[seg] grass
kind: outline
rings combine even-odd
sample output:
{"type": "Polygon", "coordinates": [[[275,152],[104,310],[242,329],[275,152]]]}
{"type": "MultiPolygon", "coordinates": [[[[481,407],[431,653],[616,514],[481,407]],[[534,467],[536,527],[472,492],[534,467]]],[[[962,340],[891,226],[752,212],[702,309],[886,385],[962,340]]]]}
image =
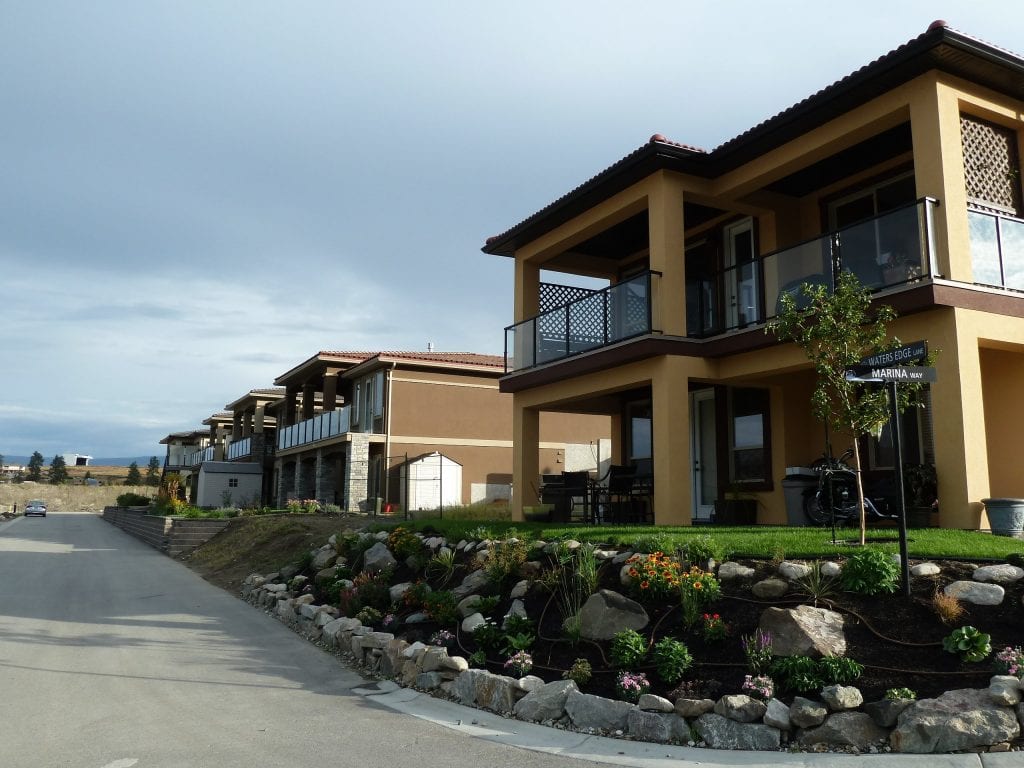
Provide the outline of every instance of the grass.
{"type": "MultiPolygon", "coordinates": [[[[807,559],[841,557],[856,549],[847,542],[857,542],[859,534],[856,529],[837,529],[837,544],[833,544],[831,529],[758,526],[747,527],[593,526],[523,522],[468,520],[429,519],[400,523],[414,530],[440,533],[453,540],[470,537],[473,530],[482,526],[499,536],[512,529],[521,537],[550,541],[569,538],[601,545],[632,546],[638,539],[653,540],[667,550],[681,549],[696,538],[709,536],[725,557],[776,558],[780,557],[807,559]]],[[[915,559],[1004,560],[1008,554],[1021,552],[1021,541],[977,531],[925,528],[908,531],[908,554],[915,559]]],[[[894,553],[899,551],[898,534],[894,527],[868,530],[869,544],[894,553]]]]}

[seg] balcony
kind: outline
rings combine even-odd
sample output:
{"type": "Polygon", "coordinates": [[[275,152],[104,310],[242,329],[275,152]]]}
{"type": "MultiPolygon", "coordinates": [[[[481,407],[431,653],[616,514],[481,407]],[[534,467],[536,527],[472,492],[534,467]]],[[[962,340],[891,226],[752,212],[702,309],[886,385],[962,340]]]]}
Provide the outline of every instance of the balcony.
{"type": "Polygon", "coordinates": [[[661,275],[655,272],[647,272],[628,280],[591,293],[540,315],[505,328],[506,373],[558,360],[621,341],[653,332],[652,317],[652,281],[661,275]]]}
{"type": "Polygon", "coordinates": [[[252,452],[252,437],[247,437],[233,442],[228,446],[227,453],[227,457],[229,461],[249,456],[252,452]]]}
{"type": "Polygon", "coordinates": [[[280,428],[277,437],[277,450],[284,450],[309,444],[333,437],[342,435],[350,431],[350,405],[343,408],[321,414],[287,427],[280,428]]]}
{"type": "MultiPolygon", "coordinates": [[[[704,339],[762,325],[778,314],[783,294],[798,296],[803,283],[832,287],[837,270],[850,270],[872,291],[896,288],[929,279],[935,274],[933,211],[937,201],[928,198],[778,251],[723,268],[702,270],[688,263],[685,294],[688,337],[704,339]]],[[[652,302],[652,281],[661,274],[650,271],[506,328],[506,373],[531,368],[656,331],[653,320],[659,315],[652,302]]],[[[1020,227],[1005,230],[1013,243],[1016,280],[1024,282],[1024,222],[1012,221],[1020,227]]],[[[661,302],[677,300],[661,285],[661,302]]]]}
{"type": "Polygon", "coordinates": [[[214,461],[215,451],[214,445],[205,448],[194,451],[188,455],[186,462],[186,466],[197,466],[205,462],[214,461]]]}
{"type": "Polygon", "coordinates": [[[969,209],[968,216],[973,281],[978,284],[1020,291],[1024,291],[1024,220],[1007,216],[969,209]]]}

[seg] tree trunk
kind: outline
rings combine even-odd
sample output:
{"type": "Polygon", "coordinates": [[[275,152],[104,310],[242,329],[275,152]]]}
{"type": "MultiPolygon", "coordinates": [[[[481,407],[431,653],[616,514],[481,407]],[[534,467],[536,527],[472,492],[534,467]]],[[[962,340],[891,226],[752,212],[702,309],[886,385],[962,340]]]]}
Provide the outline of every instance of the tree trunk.
{"type": "Polygon", "coordinates": [[[861,469],[861,463],[859,451],[859,441],[854,437],[853,444],[853,454],[859,516],[860,532],[860,546],[866,545],[866,510],[864,498],[861,469]]]}

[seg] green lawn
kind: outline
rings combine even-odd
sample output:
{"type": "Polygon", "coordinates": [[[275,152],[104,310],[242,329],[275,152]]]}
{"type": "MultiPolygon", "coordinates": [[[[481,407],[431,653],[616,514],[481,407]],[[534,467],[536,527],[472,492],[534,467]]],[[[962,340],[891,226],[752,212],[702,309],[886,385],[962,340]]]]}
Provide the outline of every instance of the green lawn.
{"type": "MultiPolygon", "coordinates": [[[[794,558],[810,559],[839,557],[850,553],[859,540],[859,532],[854,529],[837,530],[837,544],[833,543],[831,529],[757,526],[750,527],[596,526],[501,521],[430,519],[399,523],[413,530],[444,535],[451,540],[504,536],[511,532],[521,538],[549,540],[570,538],[589,543],[671,551],[683,548],[696,537],[709,537],[721,557],[794,558]]],[[[927,528],[910,530],[908,534],[908,551],[911,558],[983,560],[1004,560],[1013,552],[1024,556],[1024,541],[973,531],[927,528]]],[[[868,544],[889,551],[898,552],[898,531],[894,528],[868,528],[868,544]]]]}

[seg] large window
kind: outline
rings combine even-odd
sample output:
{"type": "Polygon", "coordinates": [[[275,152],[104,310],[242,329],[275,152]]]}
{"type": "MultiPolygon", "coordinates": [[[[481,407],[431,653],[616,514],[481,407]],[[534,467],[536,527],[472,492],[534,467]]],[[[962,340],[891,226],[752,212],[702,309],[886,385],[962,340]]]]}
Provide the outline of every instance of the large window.
{"type": "Polygon", "coordinates": [[[768,390],[752,388],[731,388],[728,394],[728,445],[730,482],[749,488],[763,489],[771,486],[770,435],[769,422],[770,398],[768,390]]]}

